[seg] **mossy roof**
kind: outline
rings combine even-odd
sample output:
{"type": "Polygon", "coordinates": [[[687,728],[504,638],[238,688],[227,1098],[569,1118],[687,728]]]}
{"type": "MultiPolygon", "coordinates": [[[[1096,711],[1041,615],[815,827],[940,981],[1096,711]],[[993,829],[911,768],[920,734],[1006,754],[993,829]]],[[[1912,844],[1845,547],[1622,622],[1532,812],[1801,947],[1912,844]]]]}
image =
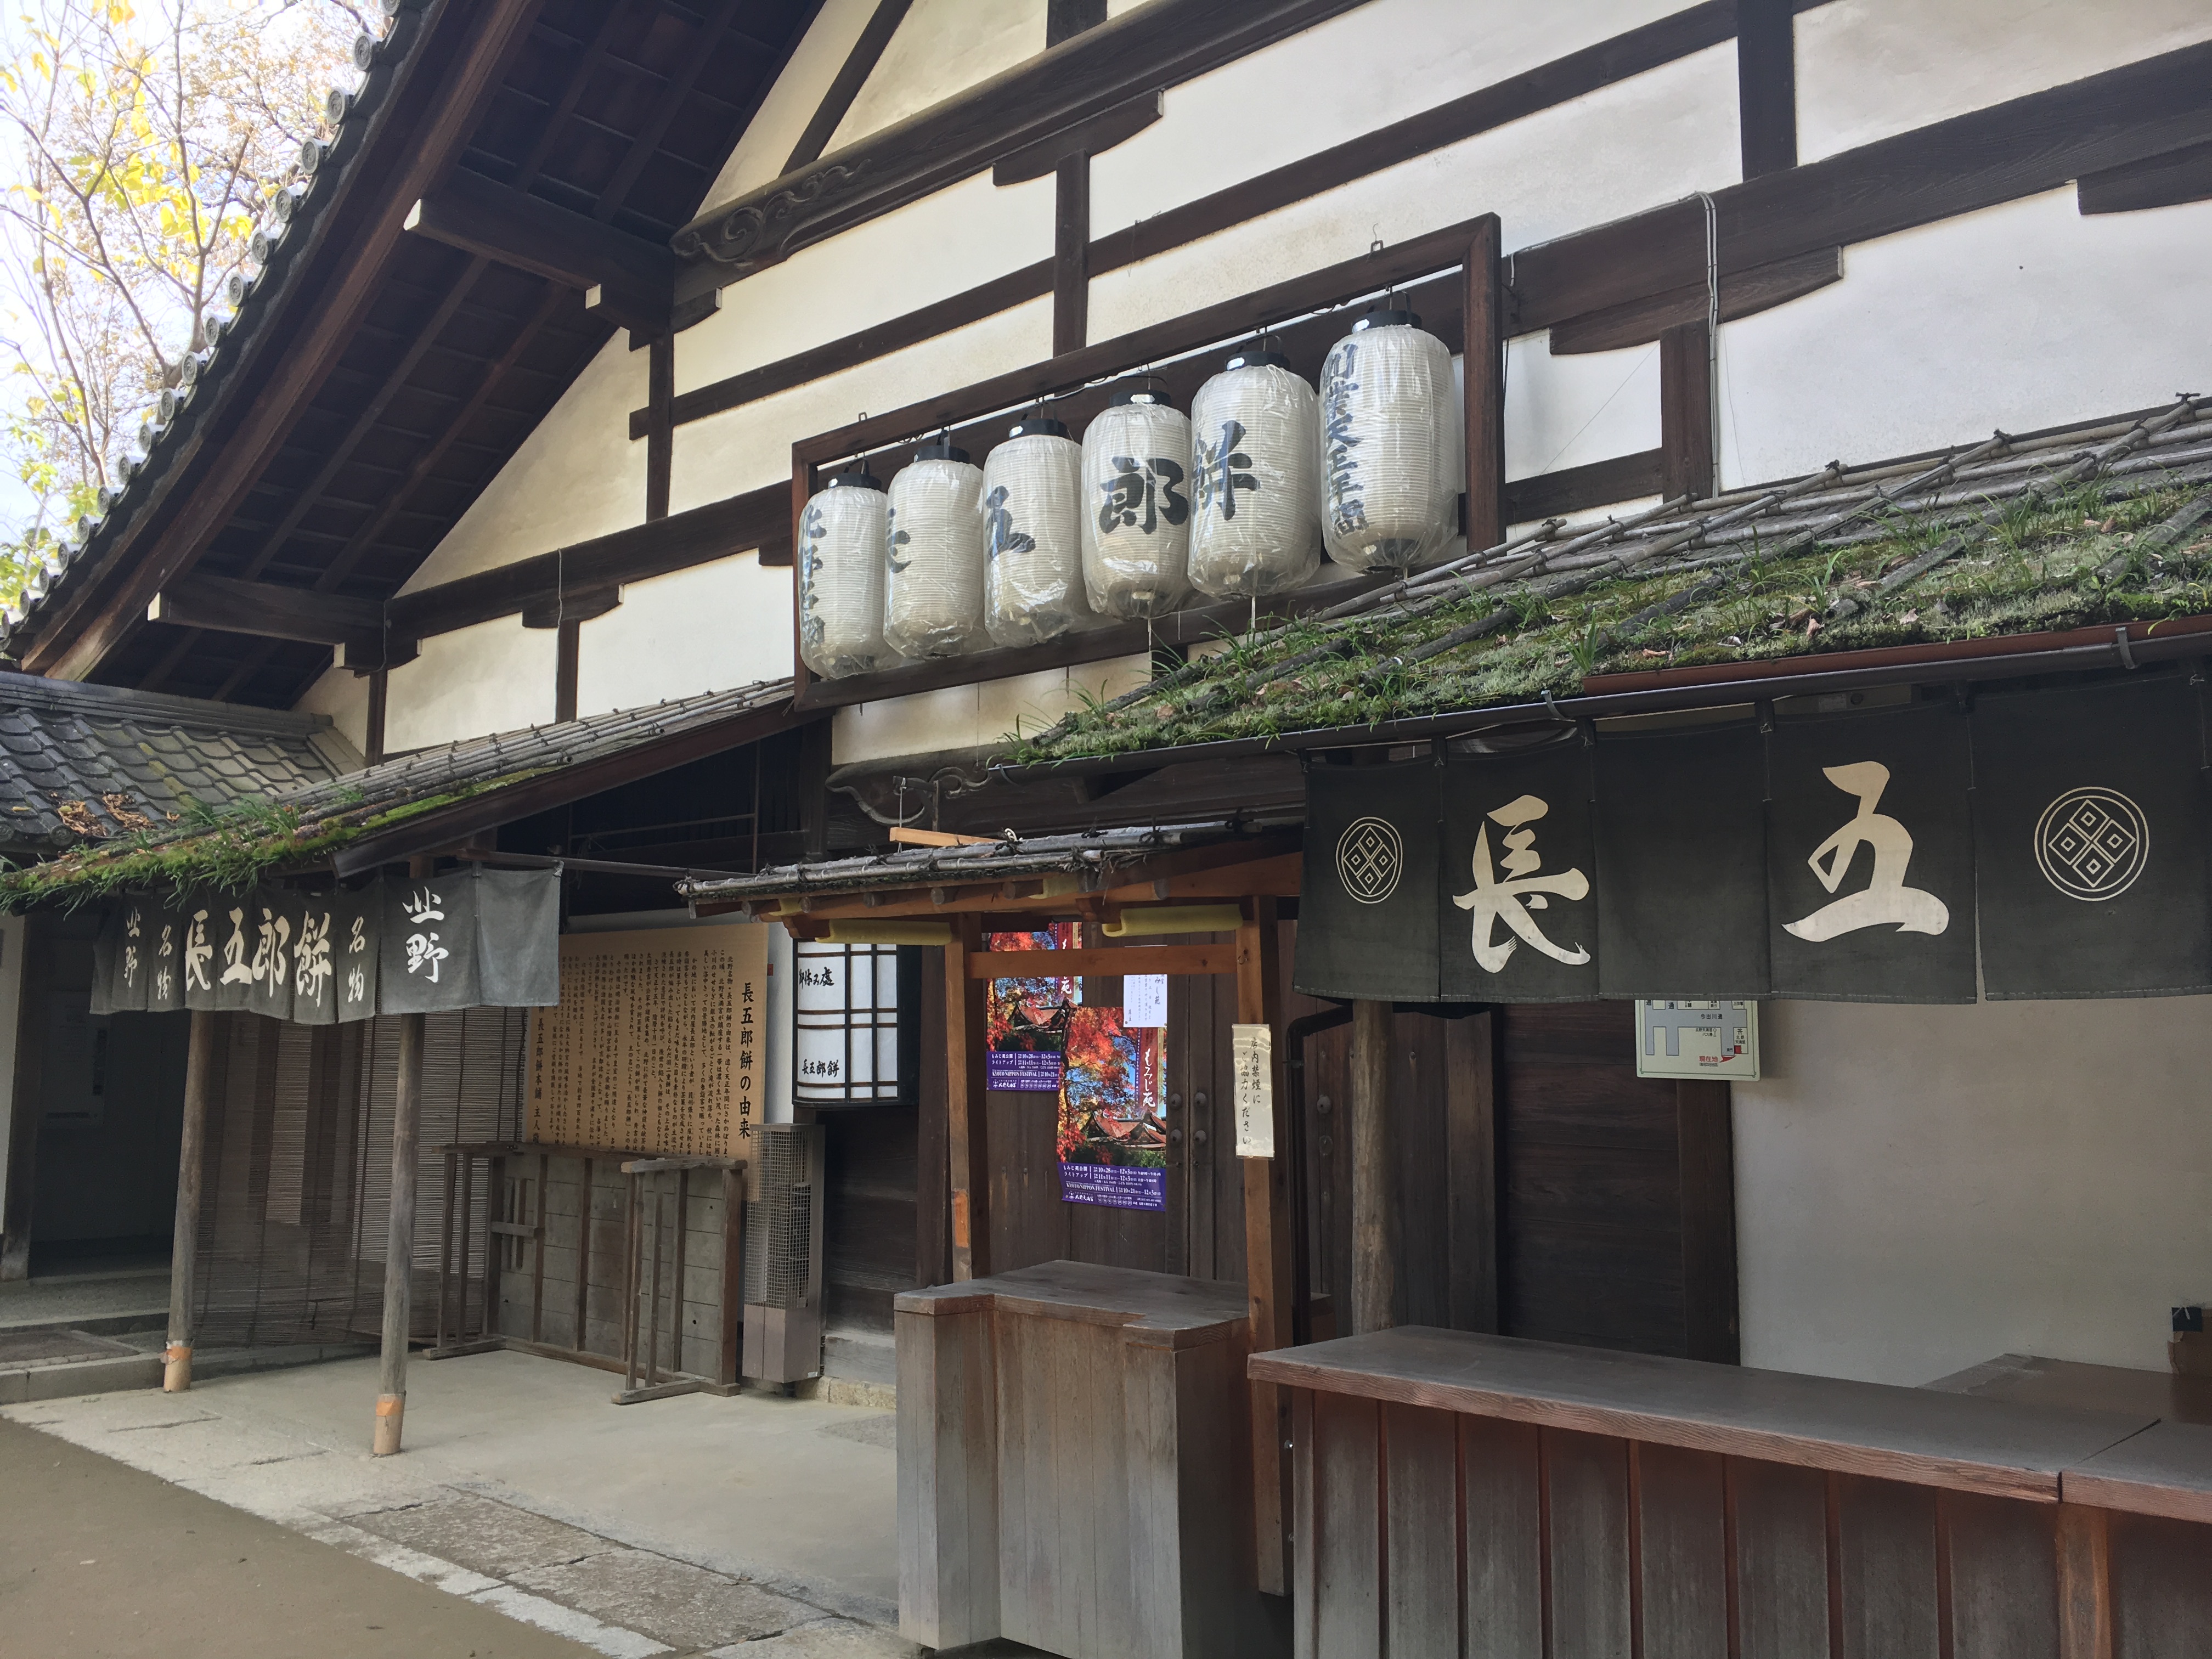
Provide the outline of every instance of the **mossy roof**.
{"type": "Polygon", "coordinates": [[[1922,512],[1899,507],[1830,541],[1786,536],[1788,550],[1743,542],[1721,556],[1662,560],[1548,600],[1525,581],[1464,593],[1413,617],[1391,608],[1328,622],[1307,617],[1238,640],[1139,693],[1085,708],[1042,733],[1007,733],[1005,760],[1024,765],[1344,727],[1574,695],[1602,675],[1765,660],[1795,662],[1866,648],[1944,643],[2212,614],[2212,515],[2168,538],[2156,532],[2206,493],[2203,466],[2136,471],[1996,505],[1967,498],[1922,512]],[[1408,666],[1395,659],[1454,630],[1517,607],[1510,623],[1408,666]],[[1979,535],[1971,546],[1884,591],[1881,585],[1964,528],[1979,535]],[[1679,610],[1638,620],[1670,599],[1679,610]]]}

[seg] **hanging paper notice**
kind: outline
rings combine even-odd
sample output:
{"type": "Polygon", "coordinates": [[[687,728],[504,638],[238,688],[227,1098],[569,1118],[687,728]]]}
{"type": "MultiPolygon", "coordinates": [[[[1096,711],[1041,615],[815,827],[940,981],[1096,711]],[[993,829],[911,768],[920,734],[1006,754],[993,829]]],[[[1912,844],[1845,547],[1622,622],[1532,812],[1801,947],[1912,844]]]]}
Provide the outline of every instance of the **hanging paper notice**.
{"type": "Polygon", "coordinates": [[[1163,1028],[1167,1024],[1167,975],[1138,975],[1125,976],[1123,982],[1123,1023],[1127,1029],[1163,1028]]]}
{"type": "MultiPolygon", "coordinates": [[[[987,1006],[986,1088],[992,1090],[1057,1093],[1061,1086],[1070,1017],[1080,1000],[1079,978],[1041,971],[1037,975],[991,980],[987,1006]]],[[[993,951],[1048,951],[1079,946],[1080,923],[1063,922],[1037,931],[991,933],[988,943],[993,951]]],[[[1040,970],[1048,968],[1048,959],[1040,957],[1040,970]]]]}
{"type": "Polygon", "coordinates": [[[1272,1079],[1272,1028],[1265,1024],[1239,1024],[1232,1025],[1232,1044],[1236,1152],[1238,1157],[1269,1158],[1275,1157],[1274,1125],[1272,1079]]]}
{"type": "Polygon", "coordinates": [[[1160,1211],[1165,1208],[1164,1029],[1129,1029],[1121,1008],[1086,1006],[1071,1010],[1059,1109],[1057,1152],[1063,1202],[1160,1211]]]}

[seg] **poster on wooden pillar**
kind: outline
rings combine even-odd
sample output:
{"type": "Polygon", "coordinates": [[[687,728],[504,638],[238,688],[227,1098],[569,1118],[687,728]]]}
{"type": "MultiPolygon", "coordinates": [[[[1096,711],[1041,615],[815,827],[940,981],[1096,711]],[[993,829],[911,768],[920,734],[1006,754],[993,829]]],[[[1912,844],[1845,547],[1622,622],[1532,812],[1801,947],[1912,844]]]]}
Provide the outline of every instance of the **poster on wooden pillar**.
{"type": "Polygon", "coordinates": [[[528,1044],[528,1133],[532,1141],[672,1156],[747,1157],[763,1107],[768,1046],[766,924],[734,923],[716,927],[565,935],[560,941],[560,1004],[534,1012],[528,1044]]]}

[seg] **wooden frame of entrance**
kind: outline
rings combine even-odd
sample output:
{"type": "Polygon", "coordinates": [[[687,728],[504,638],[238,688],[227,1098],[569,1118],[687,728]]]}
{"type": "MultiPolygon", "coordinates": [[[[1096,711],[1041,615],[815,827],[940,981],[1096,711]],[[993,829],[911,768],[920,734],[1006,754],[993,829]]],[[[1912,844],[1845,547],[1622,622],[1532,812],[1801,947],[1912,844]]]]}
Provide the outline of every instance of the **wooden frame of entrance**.
{"type": "MultiPolygon", "coordinates": [[[[742,908],[763,920],[780,920],[795,937],[815,937],[830,922],[944,918],[951,926],[944,956],[948,1169],[954,1281],[990,1276],[989,1152],[984,1132],[987,981],[1034,966],[1034,953],[986,950],[987,932],[1022,930],[1066,917],[1099,922],[1148,905],[1204,899],[1236,902],[1241,914],[1233,944],[1109,945],[1054,953],[1056,966],[1084,975],[1234,975],[1237,1024],[1267,1024],[1274,1034],[1272,1089],[1277,1158],[1241,1159],[1245,1222],[1247,1294],[1253,1352],[1291,1346],[1297,1290],[1294,1207],[1278,927],[1282,901],[1298,893],[1301,834],[1292,831],[1171,850],[1095,878],[1110,884],[1091,891],[1049,891],[1072,878],[1032,876],[1013,880],[815,894],[777,900],[695,904],[698,915],[742,908]]],[[[1255,1522],[1260,1588],[1280,1595],[1287,1586],[1290,1465],[1287,1397],[1273,1382],[1251,1383],[1255,1522]]]]}

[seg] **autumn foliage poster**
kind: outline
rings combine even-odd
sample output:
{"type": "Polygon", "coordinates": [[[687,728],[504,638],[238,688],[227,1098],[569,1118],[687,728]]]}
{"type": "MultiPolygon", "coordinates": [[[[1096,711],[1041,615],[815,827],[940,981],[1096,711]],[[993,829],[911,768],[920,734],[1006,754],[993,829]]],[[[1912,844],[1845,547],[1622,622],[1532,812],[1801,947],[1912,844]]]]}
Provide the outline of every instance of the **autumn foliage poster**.
{"type": "MultiPolygon", "coordinates": [[[[1117,1207],[1161,1210],[1165,1208],[1164,1029],[1127,1027],[1121,1007],[1085,1004],[1079,978],[1042,975],[993,981],[988,1006],[988,1046],[994,1064],[1000,1059],[1052,1053],[1059,1068],[1057,1150],[1063,1201],[1117,1207]]],[[[1048,933],[993,935],[993,950],[1078,948],[1079,924],[1057,924],[1048,933]]]]}

